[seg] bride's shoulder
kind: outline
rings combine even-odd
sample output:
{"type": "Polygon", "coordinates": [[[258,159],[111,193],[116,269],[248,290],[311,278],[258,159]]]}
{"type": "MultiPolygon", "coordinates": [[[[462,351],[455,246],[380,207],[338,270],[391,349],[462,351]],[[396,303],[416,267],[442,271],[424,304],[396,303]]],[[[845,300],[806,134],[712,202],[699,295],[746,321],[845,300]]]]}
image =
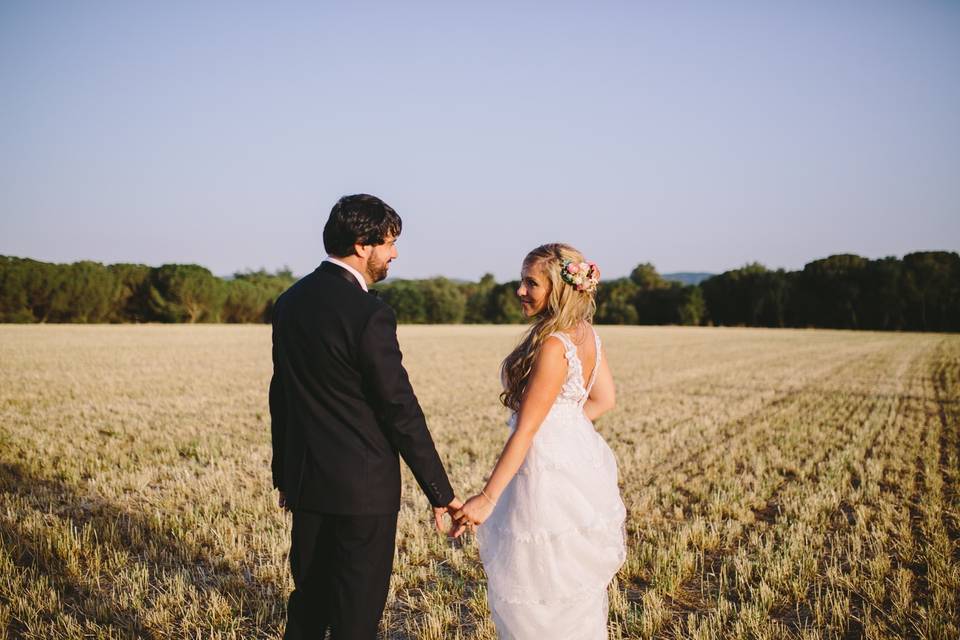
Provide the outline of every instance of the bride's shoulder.
{"type": "Polygon", "coordinates": [[[568,346],[561,335],[555,333],[547,336],[541,345],[536,358],[538,365],[565,365],[568,346]]]}
{"type": "Polygon", "coordinates": [[[558,331],[548,335],[548,338],[553,337],[558,341],[564,344],[567,349],[575,348],[587,340],[593,342],[594,338],[599,339],[599,337],[591,323],[584,321],[570,330],[565,332],[558,331]]]}
{"type": "Polygon", "coordinates": [[[541,344],[535,357],[531,373],[531,383],[536,380],[537,384],[562,385],[567,374],[568,368],[566,349],[561,340],[555,336],[548,336],[541,344]]]}
{"type": "Polygon", "coordinates": [[[568,335],[560,332],[554,332],[545,337],[540,347],[540,353],[543,354],[545,350],[555,351],[562,354],[572,346],[572,341],[568,335]]]}

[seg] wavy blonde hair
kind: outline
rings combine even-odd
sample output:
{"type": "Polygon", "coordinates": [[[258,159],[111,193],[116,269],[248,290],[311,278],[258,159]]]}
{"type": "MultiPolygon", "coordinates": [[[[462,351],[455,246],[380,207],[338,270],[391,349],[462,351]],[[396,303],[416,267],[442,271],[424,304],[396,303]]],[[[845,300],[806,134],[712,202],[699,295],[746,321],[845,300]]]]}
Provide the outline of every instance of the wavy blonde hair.
{"type": "Polygon", "coordinates": [[[537,356],[543,343],[551,333],[573,329],[583,322],[591,322],[596,308],[594,291],[578,291],[576,287],[564,281],[560,275],[563,261],[585,262],[584,256],[572,246],[560,243],[543,244],[528,253],[523,262],[523,268],[540,271],[550,287],[544,308],[534,317],[533,322],[518,345],[504,360],[501,367],[504,389],[499,398],[507,408],[517,411],[526,388],[537,356]]]}

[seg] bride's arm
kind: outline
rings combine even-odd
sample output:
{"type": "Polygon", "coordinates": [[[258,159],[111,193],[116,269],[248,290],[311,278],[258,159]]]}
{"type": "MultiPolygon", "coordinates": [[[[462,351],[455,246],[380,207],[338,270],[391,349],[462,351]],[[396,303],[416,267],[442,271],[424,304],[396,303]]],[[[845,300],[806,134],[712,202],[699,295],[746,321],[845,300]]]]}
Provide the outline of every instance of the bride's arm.
{"type": "Polygon", "coordinates": [[[587,400],[584,405],[584,412],[591,422],[615,407],[615,387],[611,371],[607,363],[606,353],[602,352],[596,379],[587,400]]]}
{"type": "Polygon", "coordinates": [[[470,522],[481,523],[489,516],[496,501],[517,472],[523,462],[535,435],[558,395],[565,379],[567,367],[563,344],[557,339],[548,339],[543,344],[536,360],[518,412],[516,428],[508,439],[491,474],[481,494],[470,498],[453,517],[459,520],[465,515],[470,522]]]}

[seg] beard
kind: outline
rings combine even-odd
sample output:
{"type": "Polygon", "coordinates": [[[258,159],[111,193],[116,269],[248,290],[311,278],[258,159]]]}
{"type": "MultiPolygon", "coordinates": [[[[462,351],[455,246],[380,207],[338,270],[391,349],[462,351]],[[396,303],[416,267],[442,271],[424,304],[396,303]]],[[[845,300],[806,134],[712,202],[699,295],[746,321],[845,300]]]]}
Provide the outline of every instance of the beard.
{"type": "Polygon", "coordinates": [[[377,261],[372,256],[368,263],[365,271],[371,282],[378,282],[386,278],[389,266],[389,260],[377,261]]]}

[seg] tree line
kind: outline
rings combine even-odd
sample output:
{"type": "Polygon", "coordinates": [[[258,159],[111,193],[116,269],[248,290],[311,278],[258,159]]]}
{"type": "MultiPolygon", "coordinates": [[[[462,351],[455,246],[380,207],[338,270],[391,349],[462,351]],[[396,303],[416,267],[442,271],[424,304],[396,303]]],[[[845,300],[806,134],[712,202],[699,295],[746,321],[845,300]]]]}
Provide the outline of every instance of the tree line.
{"type": "Polygon", "coordinates": [[[138,264],[118,264],[106,265],[86,260],[69,264],[54,264],[28,259],[0,256],[0,322],[14,323],[53,322],[93,323],[154,322],[180,323],[213,322],[269,322],[273,302],[295,280],[289,270],[268,273],[262,270],[239,273],[228,279],[216,277],[207,268],[190,264],[170,264],[154,267],[138,264]]]}
{"type": "Polygon", "coordinates": [[[700,284],[711,321],[716,324],[775,327],[814,327],[874,330],[960,331],[960,257],[956,252],[927,251],[907,254],[901,259],[890,257],[873,260],[850,254],[835,255],[808,263],[799,271],[770,270],[759,264],[753,264],[715,276],[700,284]]]}
{"type": "MultiPolygon", "coordinates": [[[[654,324],[840,328],[855,329],[937,331],[960,331],[960,256],[955,252],[929,251],[873,260],[850,254],[835,255],[808,263],[801,271],[771,270],[756,262],[709,278],[694,286],[664,279],[650,263],[639,264],[628,277],[604,281],[598,290],[596,322],[604,324],[654,324]]],[[[0,256],[0,322],[269,322],[274,301],[295,280],[289,269],[271,273],[262,270],[239,273],[221,279],[202,266],[173,264],[157,267],[135,264],[104,265],[88,261],[65,264],[52,264],[29,259],[0,256]]],[[[519,323],[524,321],[516,299],[517,281],[498,283],[490,273],[475,282],[459,282],[440,277],[417,280],[390,280],[376,286],[382,298],[393,307],[401,323],[519,323]]]]}

